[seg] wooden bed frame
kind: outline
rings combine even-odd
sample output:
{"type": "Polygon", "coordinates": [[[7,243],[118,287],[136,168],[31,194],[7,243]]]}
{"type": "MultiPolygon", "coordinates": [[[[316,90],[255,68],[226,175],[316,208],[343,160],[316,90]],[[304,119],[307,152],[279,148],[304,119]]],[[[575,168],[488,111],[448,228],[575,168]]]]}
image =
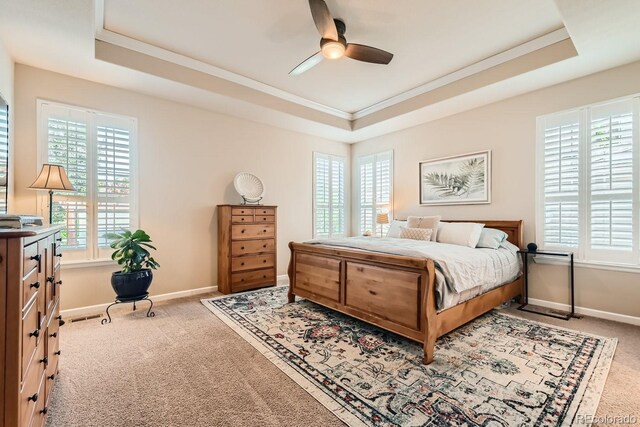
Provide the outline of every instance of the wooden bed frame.
{"type": "MultiPolygon", "coordinates": [[[[290,303],[294,301],[296,295],[362,320],[416,341],[423,343],[425,365],[433,362],[435,340],[503,303],[523,293],[523,281],[522,277],[440,312],[436,311],[434,262],[430,259],[394,255],[354,249],[290,242],[291,256],[288,273],[290,281],[288,299],[290,303]]],[[[508,241],[521,248],[523,243],[523,221],[466,221],[483,223],[488,227],[502,230],[508,234],[508,241]]]]}

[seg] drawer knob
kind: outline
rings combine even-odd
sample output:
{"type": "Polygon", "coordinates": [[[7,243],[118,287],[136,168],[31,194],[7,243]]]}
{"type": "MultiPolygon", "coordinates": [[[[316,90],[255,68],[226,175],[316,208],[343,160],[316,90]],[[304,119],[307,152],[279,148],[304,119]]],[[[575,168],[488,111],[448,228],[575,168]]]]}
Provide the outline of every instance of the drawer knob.
{"type": "Polygon", "coordinates": [[[51,374],[51,375],[47,377],[47,379],[52,380],[56,379],[55,378],[55,374],[51,374]]]}
{"type": "Polygon", "coordinates": [[[62,257],[62,253],[59,253],[54,256],[58,257],[62,257]]]}
{"type": "Polygon", "coordinates": [[[49,408],[45,407],[40,411],[41,414],[45,414],[46,415],[48,411],[48,409],[49,408]]]}
{"type": "Polygon", "coordinates": [[[244,221],[245,220],[244,216],[242,219],[241,217],[241,221],[244,221]]]}
{"type": "Polygon", "coordinates": [[[265,244],[264,243],[263,248],[267,248],[267,245],[265,244]]]}
{"type": "Polygon", "coordinates": [[[243,246],[242,245],[241,250],[244,250],[246,248],[243,246]]]}
{"type": "Polygon", "coordinates": [[[37,337],[35,338],[39,337],[40,333],[40,331],[41,330],[37,329],[36,330],[30,333],[29,334],[30,337],[37,337]]]}
{"type": "Polygon", "coordinates": [[[55,355],[59,355],[57,356],[61,355],[61,350],[59,350],[53,353],[55,355]]]}
{"type": "Polygon", "coordinates": [[[28,401],[30,401],[37,402],[39,395],[38,397],[38,393],[34,393],[33,395],[28,397],[28,401]]]}
{"type": "Polygon", "coordinates": [[[245,232],[244,228],[242,231],[241,229],[241,233],[244,234],[245,232]]]}
{"type": "Polygon", "coordinates": [[[266,263],[267,262],[266,258],[264,261],[263,259],[263,263],[266,263]]]}
{"type": "Polygon", "coordinates": [[[41,260],[41,255],[39,254],[33,256],[32,257],[31,255],[30,260],[34,260],[40,262],[41,260]]]}
{"type": "Polygon", "coordinates": [[[35,282],[30,285],[31,288],[39,289],[40,285],[40,282],[35,282]]]}
{"type": "Polygon", "coordinates": [[[240,265],[243,266],[246,264],[243,262],[242,261],[240,265]]]}
{"type": "Polygon", "coordinates": [[[242,277],[241,282],[244,282],[246,280],[243,278],[242,277]]]}
{"type": "Polygon", "coordinates": [[[267,275],[263,275],[263,278],[267,278],[267,275]]]}
{"type": "Polygon", "coordinates": [[[58,285],[62,285],[63,284],[62,280],[60,280],[54,283],[54,284],[58,285]]]}
{"type": "Polygon", "coordinates": [[[62,238],[56,238],[57,243],[58,242],[62,242],[62,238]]]}
{"type": "Polygon", "coordinates": [[[59,324],[59,326],[61,326],[65,325],[66,322],[63,319],[62,321],[62,316],[58,316],[59,324]]]}
{"type": "Polygon", "coordinates": [[[57,336],[57,332],[53,332],[55,333],[50,334],[51,339],[52,338],[56,338],[57,336]]]}
{"type": "Polygon", "coordinates": [[[266,229],[262,231],[265,233],[268,231],[266,229]]]}
{"type": "Polygon", "coordinates": [[[55,277],[53,276],[48,276],[46,280],[47,280],[47,282],[53,283],[55,279],[55,277]]]}
{"type": "Polygon", "coordinates": [[[46,355],[44,358],[39,361],[41,362],[39,363],[48,364],[48,358],[46,355]]]}

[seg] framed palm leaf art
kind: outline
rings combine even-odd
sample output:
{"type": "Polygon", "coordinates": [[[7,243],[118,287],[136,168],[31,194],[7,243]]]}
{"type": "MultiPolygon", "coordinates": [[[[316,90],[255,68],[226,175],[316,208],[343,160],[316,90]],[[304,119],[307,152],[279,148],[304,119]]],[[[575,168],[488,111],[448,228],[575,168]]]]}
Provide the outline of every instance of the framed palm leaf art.
{"type": "Polygon", "coordinates": [[[420,205],[427,205],[487,204],[491,202],[491,150],[423,161],[419,163],[420,177],[420,205]]]}

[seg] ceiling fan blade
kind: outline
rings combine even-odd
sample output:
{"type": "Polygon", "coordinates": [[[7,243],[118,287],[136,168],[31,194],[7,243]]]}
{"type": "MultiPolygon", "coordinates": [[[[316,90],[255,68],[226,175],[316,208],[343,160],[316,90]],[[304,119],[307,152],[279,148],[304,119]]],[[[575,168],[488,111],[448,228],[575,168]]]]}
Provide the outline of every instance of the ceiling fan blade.
{"type": "Polygon", "coordinates": [[[387,64],[393,59],[393,54],[373,47],[354,43],[349,43],[346,48],[345,55],[350,58],[365,62],[381,64],[387,64]]]}
{"type": "Polygon", "coordinates": [[[332,16],[324,0],[309,0],[309,4],[314,22],[322,38],[338,41],[338,32],[332,16]]]}
{"type": "Polygon", "coordinates": [[[319,51],[306,59],[289,72],[289,75],[299,75],[305,72],[316,65],[322,61],[324,57],[320,51],[319,51]]]}

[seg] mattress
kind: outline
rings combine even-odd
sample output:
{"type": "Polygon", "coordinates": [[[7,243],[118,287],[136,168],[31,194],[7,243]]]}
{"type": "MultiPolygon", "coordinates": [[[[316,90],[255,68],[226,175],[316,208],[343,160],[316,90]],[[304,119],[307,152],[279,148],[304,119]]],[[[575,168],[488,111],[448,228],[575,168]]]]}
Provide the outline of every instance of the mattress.
{"type": "Polygon", "coordinates": [[[348,237],[349,238],[315,239],[304,243],[350,248],[389,254],[421,258],[428,258],[434,261],[436,269],[435,275],[436,303],[437,310],[441,311],[454,306],[497,287],[515,280],[522,273],[521,260],[517,253],[518,248],[514,245],[505,241],[499,249],[473,248],[436,242],[394,238],[348,237]]]}

